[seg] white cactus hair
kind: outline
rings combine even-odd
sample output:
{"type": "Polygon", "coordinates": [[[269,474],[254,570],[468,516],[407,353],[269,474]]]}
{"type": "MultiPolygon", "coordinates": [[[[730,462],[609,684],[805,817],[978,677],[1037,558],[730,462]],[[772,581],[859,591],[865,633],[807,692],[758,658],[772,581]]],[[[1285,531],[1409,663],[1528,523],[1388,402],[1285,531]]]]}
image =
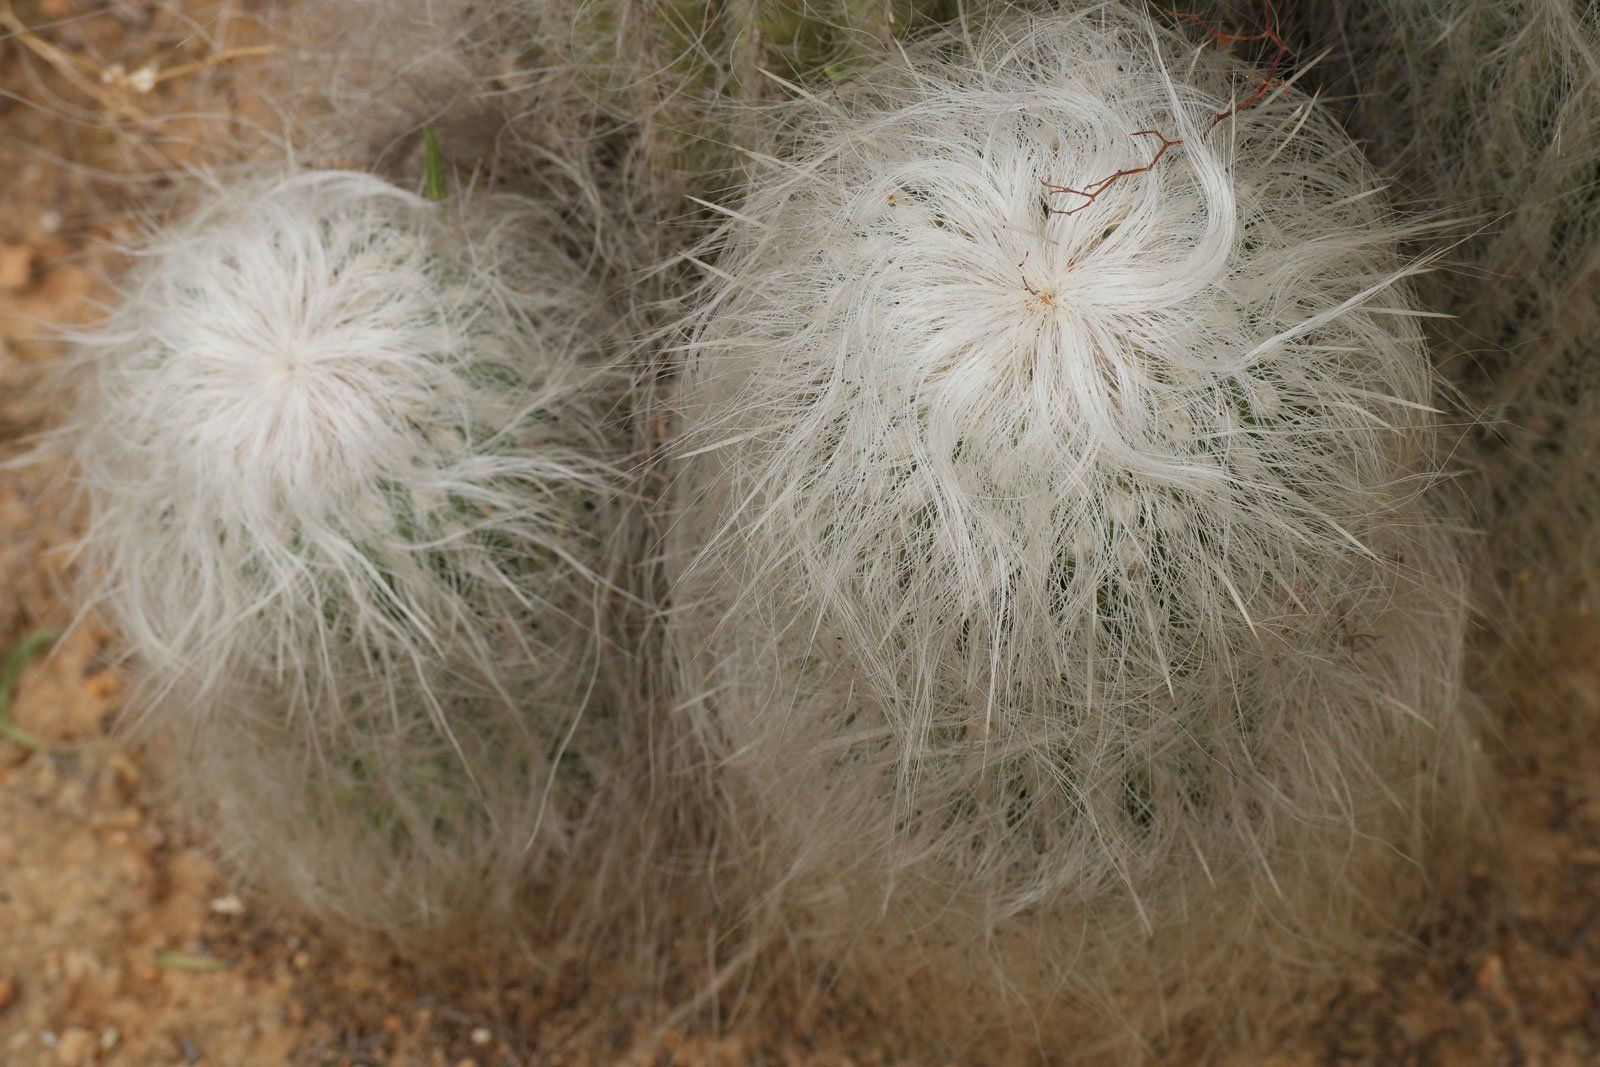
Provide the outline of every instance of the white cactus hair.
{"type": "Polygon", "coordinates": [[[830,96],[794,104],[775,160],[757,172],[721,238],[703,303],[685,329],[671,627],[692,718],[717,763],[743,848],[727,848],[729,870],[752,872],[754,938],[785,932],[883,997],[920,1004],[910,1028],[974,1044],[1017,1029],[1063,1056],[1138,1050],[1203,1006],[1214,1013],[1243,988],[1293,990],[1321,965],[1372,945],[1413,906],[1474,805],[1473,711],[1459,684],[1466,594],[1455,534],[1436,500],[1432,379],[1393,222],[1359,151],[1313,103],[1260,79],[1209,45],[1126,5],[1098,3],[1067,14],[1004,18],[925,45],[830,96]]]}
{"type": "Polygon", "coordinates": [[[543,207],[512,197],[465,194],[436,205],[366,174],[314,171],[220,185],[195,212],[157,234],[125,281],[121,301],[102,324],[77,338],[86,387],[72,434],[92,513],[84,540],[90,596],[124,634],[146,684],[140,702],[184,762],[179,781],[244,874],[324,920],[404,940],[490,929],[508,916],[531,872],[571,851],[609,772],[609,735],[588,725],[606,712],[598,663],[601,607],[610,573],[617,477],[611,425],[626,387],[613,362],[615,322],[543,207]]]}
{"type": "Polygon", "coordinates": [[[1464,450],[1493,581],[1480,596],[1491,608],[1491,632],[1510,641],[1491,652],[1511,651],[1520,689],[1528,676],[1523,658],[1558,642],[1571,613],[1600,613],[1600,377],[1600,303],[1591,297],[1600,250],[1600,9],[1581,0],[1338,0],[1314,9],[1354,104],[1350,121],[1374,160],[1425,210],[1469,216],[1471,228],[1423,290],[1429,306],[1444,314],[1429,325],[1441,365],[1479,418],[1471,448],[1464,450]]]}

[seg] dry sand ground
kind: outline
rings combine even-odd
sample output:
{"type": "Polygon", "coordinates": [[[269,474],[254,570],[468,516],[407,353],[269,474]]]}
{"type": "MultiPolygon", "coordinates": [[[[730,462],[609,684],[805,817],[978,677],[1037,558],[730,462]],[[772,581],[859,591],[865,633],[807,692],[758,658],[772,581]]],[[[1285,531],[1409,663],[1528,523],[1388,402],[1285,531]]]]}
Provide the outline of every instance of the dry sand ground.
{"type": "MultiPolygon", "coordinates": [[[[868,1064],[902,1062],[871,1046],[848,1004],[825,1004],[806,1018],[748,1018],[717,1038],[679,1032],[596,1036],[585,1028],[585,1005],[607,995],[603,981],[516,974],[489,981],[428,977],[380,954],[345,952],[312,930],[238,895],[163,809],[149,759],[114,732],[126,683],[108,660],[109,636],[86,624],[20,678],[14,722],[41,742],[34,748],[0,739],[0,1065],[292,1064],[868,1064]]],[[[1318,1006],[1311,1033],[1283,1042],[1272,1063],[1600,1064],[1600,630],[1576,613],[1569,649],[1497,700],[1505,734],[1496,756],[1506,776],[1499,841],[1412,952],[1354,974],[1331,1002],[1318,1006]]],[[[212,0],[37,0],[12,7],[0,0],[0,448],[49,419],[30,389],[60,355],[49,326],[91,318],[115,265],[114,244],[132,234],[131,206],[161,191],[160,173],[213,153],[240,104],[251,56],[227,49],[259,43],[255,9],[212,0]]],[[[71,521],[48,508],[51,471],[0,472],[0,656],[39,628],[68,624],[71,521]]]]}

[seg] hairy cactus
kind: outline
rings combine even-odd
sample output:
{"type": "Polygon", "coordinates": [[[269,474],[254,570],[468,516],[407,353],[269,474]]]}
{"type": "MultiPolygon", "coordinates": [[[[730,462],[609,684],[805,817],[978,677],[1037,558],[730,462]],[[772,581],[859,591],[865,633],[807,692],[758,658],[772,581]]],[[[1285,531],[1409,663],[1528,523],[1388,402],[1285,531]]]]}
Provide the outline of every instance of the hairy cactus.
{"type": "Polygon", "coordinates": [[[1430,322],[1436,353],[1479,424],[1462,458],[1486,540],[1492,583],[1480,596],[1496,607],[1495,628],[1522,652],[1534,651],[1555,637],[1560,620],[1600,609],[1600,346],[1600,303],[1592,298],[1600,263],[1600,10],[1580,0],[1340,0],[1317,9],[1355,105],[1350,120],[1375,162],[1396,174],[1401,191],[1430,211],[1468,217],[1468,233],[1421,289],[1427,305],[1444,316],[1430,322]]]}
{"type": "Polygon", "coordinates": [[[1071,14],[990,23],[970,40],[939,39],[830,96],[793,104],[779,158],[757,172],[718,245],[714,276],[687,330],[671,621],[692,720],[722,769],[731,823],[744,833],[728,864],[754,879],[756,939],[780,930],[889,998],[949,997],[915,1026],[953,1041],[978,1042],[1012,1028],[1078,1055],[1130,1048],[1249,986],[1285,989],[1398,920],[1423,886],[1418,871],[1459,828],[1475,779],[1470,710],[1459,687],[1465,583],[1454,537],[1435,497],[1433,378],[1392,223],[1359,150],[1308,102],[1134,8],[1098,4],[1071,14]]]}
{"type": "Polygon", "coordinates": [[[326,920],[407,940],[488,928],[509,916],[524,886],[578,848],[610,770],[605,701],[596,698],[601,600],[617,482],[609,426],[623,391],[609,355],[614,325],[536,205],[504,198],[464,197],[436,205],[363,174],[312,172],[218,188],[208,203],[150,243],[108,320],[80,340],[88,385],[75,436],[93,517],[84,542],[96,600],[122,630],[146,680],[146,707],[182,760],[179,782],[208,813],[203,823],[248,876],[326,920]]]}
{"type": "Polygon", "coordinates": [[[825,0],[815,4],[790,0],[747,0],[732,4],[709,4],[701,0],[678,0],[642,5],[616,1],[522,0],[539,25],[537,51],[575,98],[588,98],[601,112],[638,133],[641,176],[675,213],[688,206],[676,201],[683,191],[702,194],[723,188],[745,160],[741,153],[761,140],[754,107],[786,96],[791,86],[822,91],[851,78],[888,52],[894,42],[922,33],[957,12],[950,0],[825,0]]]}

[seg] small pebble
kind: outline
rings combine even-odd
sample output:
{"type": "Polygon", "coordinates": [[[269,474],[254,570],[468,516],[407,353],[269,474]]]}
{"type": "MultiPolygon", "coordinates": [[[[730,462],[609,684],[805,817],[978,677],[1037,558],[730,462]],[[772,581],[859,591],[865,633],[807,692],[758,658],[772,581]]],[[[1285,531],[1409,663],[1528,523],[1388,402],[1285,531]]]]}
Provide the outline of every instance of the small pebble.
{"type": "Polygon", "coordinates": [[[242,900],[236,895],[231,894],[221,897],[213,898],[210,903],[211,910],[218,914],[233,916],[243,915],[245,909],[242,900]]]}
{"type": "Polygon", "coordinates": [[[17,994],[17,983],[13,976],[0,976],[0,1012],[3,1012],[15,1002],[17,994]]]}
{"type": "Polygon", "coordinates": [[[29,285],[33,276],[34,262],[34,254],[32,249],[25,245],[0,246],[0,291],[20,291],[29,285]]]}
{"type": "Polygon", "coordinates": [[[93,1056],[96,1043],[95,1037],[88,1030],[81,1027],[70,1027],[60,1035],[55,1051],[57,1061],[65,1067],[74,1067],[85,1062],[93,1056]]]}
{"type": "Polygon", "coordinates": [[[87,681],[85,689],[89,696],[93,699],[102,701],[112,699],[122,692],[124,685],[121,675],[113,670],[106,670],[95,675],[87,681]]]}
{"type": "Polygon", "coordinates": [[[124,800],[130,800],[138,793],[142,780],[142,775],[136,764],[123,753],[114,753],[108,761],[107,766],[110,771],[115,785],[119,789],[124,800]]]}
{"type": "Polygon", "coordinates": [[[124,831],[138,827],[143,821],[143,814],[135,807],[126,807],[112,814],[105,819],[105,825],[119,831],[124,831]]]}
{"type": "Polygon", "coordinates": [[[489,1029],[480,1027],[473,1030],[470,1035],[470,1039],[473,1044],[481,1047],[489,1044],[492,1039],[492,1034],[489,1029]]]}

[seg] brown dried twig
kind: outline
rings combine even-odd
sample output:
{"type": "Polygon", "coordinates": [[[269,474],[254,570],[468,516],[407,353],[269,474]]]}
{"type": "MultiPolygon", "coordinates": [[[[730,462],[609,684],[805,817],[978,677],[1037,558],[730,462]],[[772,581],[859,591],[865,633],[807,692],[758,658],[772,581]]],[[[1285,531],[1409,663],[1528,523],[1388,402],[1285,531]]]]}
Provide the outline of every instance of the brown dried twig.
{"type": "Polygon", "coordinates": [[[1272,0],[1263,0],[1263,30],[1253,34],[1234,33],[1222,30],[1197,14],[1168,8],[1163,10],[1179,20],[1196,24],[1220,46],[1226,47],[1239,43],[1270,43],[1276,51],[1265,74],[1258,76],[1259,84],[1255,92],[1229,109],[1214,115],[1207,134],[1224,120],[1258,103],[1274,89],[1284,84],[1281,74],[1284,62],[1291,50],[1279,32],[1277,17],[1272,0]]]}
{"type": "Polygon", "coordinates": [[[1072,215],[1087,208],[1107,189],[1116,182],[1126,177],[1151,171],[1171,149],[1183,144],[1183,139],[1170,139],[1155,129],[1134,131],[1131,136],[1153,136],[1160,139],[1161,144],[1150,161],[1142,166],[1119,169],[1111,175],[1081,189],[1040,180],[1049,192],[1056,193],[1068,192],[1084,198],[1084,202],[1071,210],[1055,212],[1064,215],[1072,215]]]}
{"type": "MultiPolygon", "coordinates": [[[[1273,0],[1263,0],[1264,29],[1251,35],[1222,30],[1195,13],[1162,9],[1177,19],[1197,25],[1222,48],[1238,43],[1270,43],[1275,49],[1275,54],[1265,73],[1258,76],[1259,83],[1255,91],[1231,108],[1215,114],[1202,137],[1202,141],[1224,120],[1259,103],[1274,89],[1283,84],[1282,67],[1290,50],[1279,31],[1273,0]]],[[[1183,144],[1184,138],[1172,139],[1154,128],[1133,132],[1132,137],[1153,136],[1161,142],[1152,158],[1142,166],[1123,168],[1083,188],[1072,187],[1040,180],[1049,193],[1070,193],[1083,198],[1083,203],[1065,212],[1047,208],[1052,213],[1070,216],[1086,209],[1107,189],[1122,179],[1153,170],[1170,150],[1183,144]]]]}

